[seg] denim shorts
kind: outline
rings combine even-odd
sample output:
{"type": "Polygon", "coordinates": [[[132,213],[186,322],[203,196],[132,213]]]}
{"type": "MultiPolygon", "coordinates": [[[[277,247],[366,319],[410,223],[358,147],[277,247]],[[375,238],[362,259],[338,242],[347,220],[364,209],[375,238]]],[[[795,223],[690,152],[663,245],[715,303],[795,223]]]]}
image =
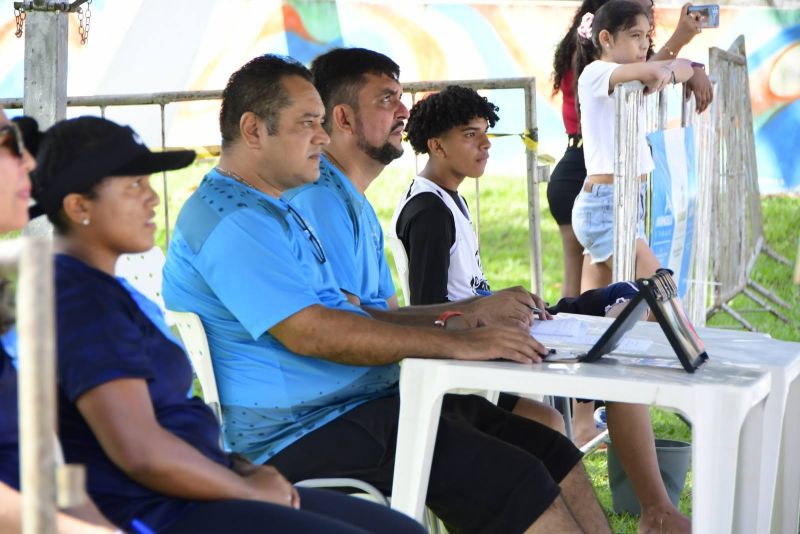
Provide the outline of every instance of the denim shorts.
{"type": "MultiPolygon", "coordinates": [[[[613,198],[614,184],[592,184],[592,192],[587,192],[583,187],[575,200],[572,215],[573,230],[577,239],[584,248],[584,254],[589,255],[592,263],[601,263],[609,259],[613,255],[614,215],[613,198]]],[[[640,187],[637,238],[646,239],[644,231],[644,209],[646,197],[646,182],[642,182],[640,187]]]]}

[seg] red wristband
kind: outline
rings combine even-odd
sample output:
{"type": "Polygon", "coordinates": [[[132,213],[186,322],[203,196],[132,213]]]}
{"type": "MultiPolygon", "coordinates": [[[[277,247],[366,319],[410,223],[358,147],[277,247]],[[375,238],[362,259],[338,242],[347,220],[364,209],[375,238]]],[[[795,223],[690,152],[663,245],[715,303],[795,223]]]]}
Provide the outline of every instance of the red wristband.
{"type": "Polygon", "coordinates": [[[434,322],[434,325],[444,327],[446,326],[446,323],[450,318],[458,316],[464,316],[463,312],[455,311],[446,311],[441,313],[434,322]]]}

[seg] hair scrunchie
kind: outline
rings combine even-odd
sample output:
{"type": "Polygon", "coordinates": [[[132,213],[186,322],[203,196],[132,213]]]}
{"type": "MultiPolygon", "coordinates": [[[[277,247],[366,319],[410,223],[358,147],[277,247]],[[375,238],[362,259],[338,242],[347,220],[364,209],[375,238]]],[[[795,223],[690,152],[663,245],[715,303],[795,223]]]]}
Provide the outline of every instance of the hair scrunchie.
{"type": "Polygon", "coordinates": [[[580,25],[577,30],[578,35],[583,38],[588,40],[592,40],[592,25],[594,16],[592,12],[588,12],[583,15],[580,25]]]}

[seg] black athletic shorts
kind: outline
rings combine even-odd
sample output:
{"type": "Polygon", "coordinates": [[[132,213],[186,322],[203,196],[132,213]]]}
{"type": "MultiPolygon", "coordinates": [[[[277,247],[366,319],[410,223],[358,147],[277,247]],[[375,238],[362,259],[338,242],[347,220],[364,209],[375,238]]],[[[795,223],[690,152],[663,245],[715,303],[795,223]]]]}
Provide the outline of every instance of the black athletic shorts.
{"type": "Polygon", "coordinates": [[[520,398],[519,396],[513,394],[500,392],[498,397],[497,406],[507,411],[512,412],[520,398]]]}
{"type": "Polygon", "coordinates": [[[576,144],[571,142],[564,155],[555,167],[551,174],[547,189],[547,196],[550,210],[558,225],[572,225],[572,207],[586,177],[583,146],[572,146],[576,144]]]}
{"type": "MultiPolygon", "coordinates": [[[[427,504],[445,523],[450,533],[478,533],[523,532],[545,511],[560,493],[559,483],[581,459],[581,452],[561,434],[542,425],[502,410],[482,397],[471,395],[446,395],[443,400],[427,495],[427,504]]],[[[292,481],[322,477],[352,477],[371,483],[387,494],[391,491],[399,410],[399,395],[368,401],[303,437],[268,461],[292,481]]]]}

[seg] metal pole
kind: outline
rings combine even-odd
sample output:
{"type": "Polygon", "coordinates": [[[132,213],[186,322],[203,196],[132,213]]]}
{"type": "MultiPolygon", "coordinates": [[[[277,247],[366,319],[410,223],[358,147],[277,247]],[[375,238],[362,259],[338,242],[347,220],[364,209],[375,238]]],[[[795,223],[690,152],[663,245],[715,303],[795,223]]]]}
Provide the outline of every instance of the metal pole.
{"type": "Polygon", "coordinates": [[[639,175],[639,130],[641,126],[639,119],[641,108],[643,85],[639,82],[630,82],[616,86],[614,91],[615,103],[615,140],[614,185],[614,233],[612,281],[632,280],[635,276],[636,255],[635,250],[638,221],[639,191],[640,186],[639,175]]]}
{"type": "Polygon", "coordinates": [[[480,189],[479,178],[474,178],[475,186],[475,219],[474,217],[475,228],[476,242],[480,248],[480,189]]]}
{"type": "MultiPolygon", "coordinates": [[[[24,106],[25,114],[36,119],[41,129],[45,129],[66,116],[68,28],[68,16],[66,12],[36,10],[47,6],[46,0],[38,0],[27,14],[25,30],[24,87],[24,106]]],[[[52,235],[52,225],[43,217],[28,224],[24,233],[28,235],[52,235]]]]}
{"type": "Polygon", "coordinates": [[[19,345],[19,387],[18,391],[23,534],[48,534],[55,532],[56,504],[55,436],[56,432],[55,324],[54,313],[54,282],[51,239],[43,236],[25,238],[19,260],[19,284],[17,293],[19,345]]]}
{"type": "MultiPolygon", "coordinates": [[[[40,11],[35,9],[28,11],[25,26],[24,93],[23,103],[26,114],[36,119],[43,130],[58,121],[65,118],[66,113],[68,13],[62,12],[40,11]]],[[[47,2],[35,2],[36,7],[47,2]]]]}
{"type": "MultiPolygon", "coordinates": [[[[531,290],[538,295],[543,295],[543,281],[541,231],[539,189],[539,184],[536,172],[537,152],[526,148],[526,168],[528,199],[529,235],[530,264],[531,274],[531,290]]],[[[536,88],[535,79],[530,78],[524,87],[525,119],[526,134],[536,132],[536,88]]]]}
{"type": "MultiPolygon", "coordinates": [[[[166,171],[162,171],[163,195],[162,204],[164,207],[165,233],[165,245],[168,246],[170,239],[169,203],[167,179],[167,175],[166,171]]],[[[166,150],[165,118],[165,104],[163,102],[160,106],[161,136],[161,143],[162,151],[166,150]]]]}

